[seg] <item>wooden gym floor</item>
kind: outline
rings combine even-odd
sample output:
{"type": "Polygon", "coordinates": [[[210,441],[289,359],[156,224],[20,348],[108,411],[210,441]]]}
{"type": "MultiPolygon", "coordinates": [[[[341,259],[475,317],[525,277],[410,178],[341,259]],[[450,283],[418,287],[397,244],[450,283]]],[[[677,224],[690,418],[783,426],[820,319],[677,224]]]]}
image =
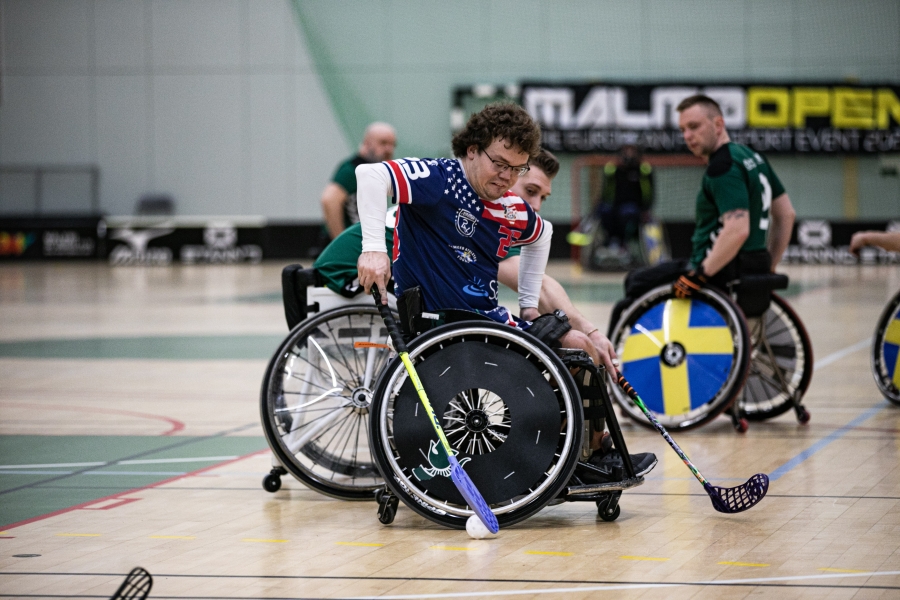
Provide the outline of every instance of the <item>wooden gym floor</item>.
{"type": "MultiPolygon", "coordinates": [[[[553,506],[490,540],[474,541],[463,532],[440,528],[402,507],[392,526],[379,524],[374,503],[342,502],[319,495],[287,476],[281,491],[270,495],[259,485],[271,462],[258,419],[259,385],[269,356],[286,332],[280,300],[280,265],[111,269],[101,264],[0,265],[0,598],[109,598],[129,569],[140,564],[155,576],[151,598],[655,598],[662,594],[671,598],[900,598],[900,470],[897,465],[900,410],[882,399],[870,375],[868,350],[877,316],[900,284],[898,267],[788,267],[793,284],[789,300],[805,323],[814,344],[816,370],[806,400],[813,421],[799,426],[791,413],[737,435],[726,418],[675,437],[711,481],[731,487],[759,471],[771,474],[770,495],[755,509],[732,517],[715,512],[701,487],[658,435],[622,420],[632,451],[654,451],[661,461],[643,486],[622,495],[622,516],[612,524],[598,520],[593,503],[553,506]]],[[[567,285],[578,306],[603,329],[622,276],[577,273],[558,263],[551,272],[567,285]]]]}

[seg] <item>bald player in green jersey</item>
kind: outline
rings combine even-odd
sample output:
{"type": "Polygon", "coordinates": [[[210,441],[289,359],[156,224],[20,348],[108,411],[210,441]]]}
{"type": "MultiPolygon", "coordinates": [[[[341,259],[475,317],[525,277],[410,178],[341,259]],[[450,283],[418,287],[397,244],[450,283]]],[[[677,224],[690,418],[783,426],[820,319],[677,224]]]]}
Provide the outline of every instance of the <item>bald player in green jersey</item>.
{"type": "Polygon", "coordinates": [[[676,296],[686,297],[710,280],[721,285],[743,273],[762,273],[772,271],[779,262],[790,240],[796,214],[781,182],[765,158],[748,147],[730,141],[718,103],[704,95],[694,95],[683,100],[676,109],[680,114],[679,125],[689,150],[696,156],[707,159],[708,165],[696,203],[696,227],[692,240],[691,271],[680,278],[674,285],[676,296]]]}

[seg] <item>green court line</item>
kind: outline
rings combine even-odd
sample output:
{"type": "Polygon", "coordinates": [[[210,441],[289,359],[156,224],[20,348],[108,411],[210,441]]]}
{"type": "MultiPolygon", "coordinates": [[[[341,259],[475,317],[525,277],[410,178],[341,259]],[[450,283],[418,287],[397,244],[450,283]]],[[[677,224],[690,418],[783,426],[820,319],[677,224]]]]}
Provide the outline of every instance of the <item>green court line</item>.
{"type": "MultiPolygon", "coordinates": [[[[260,436],[166,437],[154,436],[53,436],[5,435],[0,437],[0,455],[6,465],[21,464],[83,462],[125,460],[139,454],[148,458],[167,458],[241,456],[267,448],[266,440],[260,436]]],[[[171,477],[173,471],[188,472],[218,463],[209,461],[173,470],[171,463],[140,464],[141,475],[122,474],[123,466],[89,467],[89,471],[103,473],[103,477],[76,474],[62,479],[59,475],[6,472],[0,473],[0,530],[4,526],[165,480],[171,477]],[[91,487],[83,485],[87,482],[102,482],[102,487],[91,487]],[[42,482],[49,484],[43,488],[42,482]]],[[[127,469],[132,472],[136,470],[133,466],[127,469]]]]}
{"type": "Polygon", "coordinates": [[[284,338],[286,336],[274,335],[171,336],[133,337],[120,337],[30,340],[0,342],[0,358],[108,359],[216,360],[250,360],[270,358],[284,338]]]}

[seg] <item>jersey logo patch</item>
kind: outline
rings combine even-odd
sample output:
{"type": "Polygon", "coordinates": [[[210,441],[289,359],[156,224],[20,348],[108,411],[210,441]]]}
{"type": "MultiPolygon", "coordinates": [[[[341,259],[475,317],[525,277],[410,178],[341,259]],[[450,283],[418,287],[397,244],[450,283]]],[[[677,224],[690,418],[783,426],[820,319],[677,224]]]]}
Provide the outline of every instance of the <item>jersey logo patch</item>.
{"type": "Polygon", "coordinates": [[[468,264],[472,264],[476,262],[477,258],[474,252],[470,249],[466,247],[462,246],[454,246],[450,245],[451,249],[453,249],[456,254],[457,258],[462,262],[468,264]]]}
{"type": "Polygon", "coordinates": [[[471,213],[464,209],[459,209],[456,214],[456,218],[455,222],[457,231],[462,235],[466,237],[472,237],[475,231],[475,228],[477,224],[477,218],[471,213]]]}
{"type": "Polygon", "coordinates": [[[510,223],[514,223],[518,218],[518,213],[516,207],[513,205],[504,206],[504,216],[510,223]]]}
{"type": "Polygon", "coordinates": [[[479,278],[472,278],[467,285],[462,288],[462,291],[468,295],[479,297],[488,297],[489,295],[488,291],[484,289],[484,285],[479,278]]]}

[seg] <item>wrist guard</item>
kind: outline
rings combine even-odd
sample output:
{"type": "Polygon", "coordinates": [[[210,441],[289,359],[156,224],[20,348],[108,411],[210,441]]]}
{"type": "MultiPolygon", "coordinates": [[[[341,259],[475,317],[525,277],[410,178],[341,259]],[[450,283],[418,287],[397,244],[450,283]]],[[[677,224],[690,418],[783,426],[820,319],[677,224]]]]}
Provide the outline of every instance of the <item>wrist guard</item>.
{"type": "Polygon", "coordinates": [[[533,335],[539,339],[545,344],[551,348],[561,348],[560,338],[570,331],[572,328],[567,316],[562,310],[557,310],[552,313],[542,315],[533,321],[531,326],[526,330],[529,334],[533,335]]]}

